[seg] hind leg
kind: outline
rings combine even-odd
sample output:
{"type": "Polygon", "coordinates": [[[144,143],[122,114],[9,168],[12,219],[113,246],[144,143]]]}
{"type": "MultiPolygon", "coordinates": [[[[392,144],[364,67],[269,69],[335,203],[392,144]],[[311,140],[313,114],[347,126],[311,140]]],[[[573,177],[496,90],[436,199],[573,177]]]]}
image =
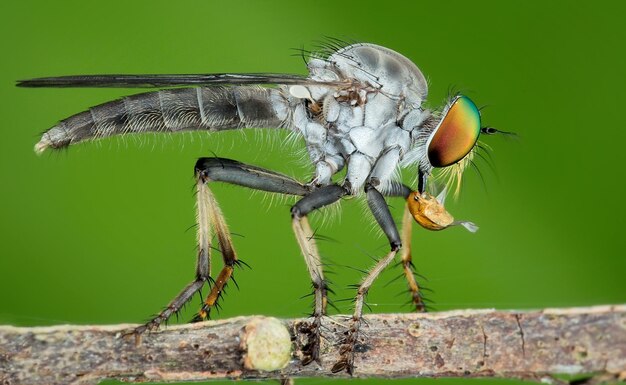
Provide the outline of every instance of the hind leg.
{"type": "Polygon", "coordinates": [[[194,320],[202,320],[207,318],[211,310],[216,304],[228,282],[232,277],[234,268],[239,262],[232,242],[230,233],[218,204],[208,186],[209,182],[225,182],[264,191],[292,195],[304,195],[309,192],[309,188],[293,179],[281,174],[232,160],[221,158],[202,158],[197,161],[195,168],[195,174],[197,182],[197,190],[198,254],[196,268],[196,278],[179,293],[160,313],[147,323],[135,329],[134,334],[140,334],[147,330],[154,330],[164,323],[197,293],[205,284],[210,282],[212,237],[215,233],[224,262],[224,266],[212,285],[211,290],[194,320]]]}

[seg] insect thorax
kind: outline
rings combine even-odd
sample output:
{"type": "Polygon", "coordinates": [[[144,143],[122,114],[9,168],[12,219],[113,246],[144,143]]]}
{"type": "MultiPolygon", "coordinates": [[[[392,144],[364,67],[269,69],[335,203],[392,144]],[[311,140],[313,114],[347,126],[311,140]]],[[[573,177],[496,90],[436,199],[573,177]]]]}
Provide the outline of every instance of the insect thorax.
{"type": "Polygon", "coordinates": [[[304,137],[311,160],[316,166],[315,183],[322,185],[329,184],[332,176],[347,165],[346,178],[354,193],[359,193],[365,182],[370,178],[379,183],[383,189],[396,173],[399,163],[410,150],[419,130],[419,125],[429,113],[422,110],[421,105],[427,94],[427,85],[424,77],[418,68],[404,56],[386,48],[369,44],[355,44],[338,50],[326,58],[312,58],[308,64],[311,80],[328,82],[340,82],[346,85],[332,87],[315,85],[306,87],[306,91],[296,92],[303,101],[297,105],[294,115],[294,124],[304,137]]]}

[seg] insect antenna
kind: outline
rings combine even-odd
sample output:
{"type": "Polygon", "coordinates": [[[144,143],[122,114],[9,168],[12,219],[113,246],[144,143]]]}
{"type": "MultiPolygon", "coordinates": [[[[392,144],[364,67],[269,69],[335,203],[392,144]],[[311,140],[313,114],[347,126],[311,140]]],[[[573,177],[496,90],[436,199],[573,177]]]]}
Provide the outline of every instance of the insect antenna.
{"type": "Polygon", "coordinates": [[[519,139],[520,135],[514,132],[500,130],[493,127],[482,127],[481,129],[481,133],[488,135],[501,134],[505,135],[505,137],[512,137],[518,139],[519,139]]]}

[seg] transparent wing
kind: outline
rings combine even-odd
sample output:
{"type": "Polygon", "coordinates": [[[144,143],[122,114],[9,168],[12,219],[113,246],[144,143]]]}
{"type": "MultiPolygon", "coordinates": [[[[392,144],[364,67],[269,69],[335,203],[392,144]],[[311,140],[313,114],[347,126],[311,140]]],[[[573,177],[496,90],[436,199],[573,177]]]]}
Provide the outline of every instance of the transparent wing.
{"type": "Polygon", "coordinates": [[[297,85],[318,85],[333,86],[346,85],[342,82],[322,82],[313,80],[303,75],[287,74],[252,73],[248,74],[170,74],[136,75],[84,75],[38,78],[18,81],[16,85],[20,87],[59,87],[63,88],[72,87],[131,88],[156,88],[190,86],[236,85],[265,85],[274,84],[297,85]]]}

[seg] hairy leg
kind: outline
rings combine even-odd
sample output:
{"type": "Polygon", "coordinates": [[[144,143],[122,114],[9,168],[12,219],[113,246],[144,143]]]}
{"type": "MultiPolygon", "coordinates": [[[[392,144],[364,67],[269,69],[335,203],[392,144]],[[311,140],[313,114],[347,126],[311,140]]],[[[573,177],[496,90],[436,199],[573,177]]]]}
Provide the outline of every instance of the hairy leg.
{"type": "Polygon", "coordinates": [[[140,334],[147,330],[155,330],[186,303],[207,283],[211,280],[210,276],[211,264],[211,242],[214,233],[217,237],[218,243],[224,262],[224,266],[212,286],[210,292],[205,299],[203,306],[194,320],[202,320],[208,317],[210,310],[221,296],[227,283],[232,277],[234,267],[239,263],[234,249],[229,231],[218,204],[208,186],[208,182],[225,182],[264,191],[292,195],[306,195],[310,191],[308,187],[293,179],[281,174],[232,160],[221,158],[202,158],[197,161],[195,168],[195,173],[197,181],[197,226],[198,254],[196,268],[196,278],[181,291],[160,313],[147,323],[135,329],[134,334],[140,334]]]}
{"type": "Polygon", "coordinates": [[[309,341],[303,349],[305,356],[302,363],[305,365],[313,361],[319,361],[320,337],[321,317],[326,314],[327,296],[327,286],[324,276],[320,256],[314,239],[314,235],[308,222],[306,215],[312,211],[333,203],[347,194],[347,190],[337,184],[321,187],[304,197],[291,208],[292,218],[292,226],[306,263],[311,279],[314,290],[315,305],[313,315],[313,321],[309,328],[309,341]]]}
{"type": "MultiPolygon", "coordinates": [[[[415,277],[415,268],[412,262],[411,247],[412,224],[414,220],[408,208],[408,205],[405,206],[402,222],[401,233],[402,248],[400,252],[402,268],[409,287],[409,291],[411,295],[411,302],[417,312],[422,312],[426,310],[420,288],[415,277]]],[[[407,186],[393,181],[390,188],[385,195],[392,197],[402,197],[406,200],[411,192],[411,189],[407,186]]]]}
{"type": "Polygon", "coordinates": [[[401,239],[388,207],[382,195],[373,185],[368,182],[365,186],[365,189],[368,205],[377,222],[384,232],[390,243],[391,250],[386,256],[380,259],[364,278],[359,287],[355,299],[355,308],[346,336],[343,340],[340,350],[340,358],[338,362],[334,364],[331,370],[334,373],[346,370],[349,374],[353,374],[354,368],[355,348],[358,342],[359,332],[362,322],[363,305],[366,296],[371,286],[380,274],[394,259],[401,247],[401,239]]]}

